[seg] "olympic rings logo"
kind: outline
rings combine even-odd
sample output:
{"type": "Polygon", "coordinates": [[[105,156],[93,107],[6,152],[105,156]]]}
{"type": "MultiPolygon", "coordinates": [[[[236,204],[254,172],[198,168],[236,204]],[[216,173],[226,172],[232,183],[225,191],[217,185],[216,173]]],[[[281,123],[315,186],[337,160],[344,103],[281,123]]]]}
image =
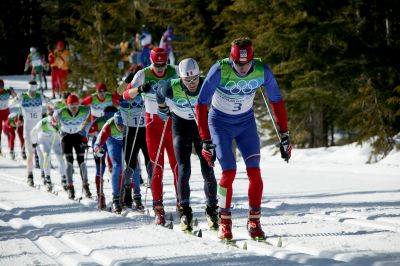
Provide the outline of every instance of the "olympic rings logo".
{"type": "Polygon", "coordinates": [[[152,88],[152,90],[151,91],[155,93],[158,89],[159,88],[161,88],[167,85],[168,82],[170,82],[170,79],[164,79],[162,80],[157,81],[153,80],[149,81],[152,88]]]}
{"type": "Polygon", "coordinates": [[[142,97],[140,96],[138,96],[131,100],[121,100],[120,103],[121,108],[140,108],[142,107],[144,103],[142,97]]]}
{"type": "Polygon", "coordinates": [[[254,92],[254,90],[258,89],[261,85],[258,79],[252,79],[250,80],[240,80],[236,82],[232,80],[228,81],[223,88],[224,89],[230,92],[230,94],[235,95],[242,94],[240,95],[250,94],[254,92]]]}
{"type": "Polygon", "coordinates": [[[192,98],[188,99],[190,100],[190,106],[188,100],[184,98],[179,98],[175,100],[174,99],[174,103],[179,107],[183,108],[187,108],[194,107],[195,103],[197,102],[197,98],[192,98]]]}

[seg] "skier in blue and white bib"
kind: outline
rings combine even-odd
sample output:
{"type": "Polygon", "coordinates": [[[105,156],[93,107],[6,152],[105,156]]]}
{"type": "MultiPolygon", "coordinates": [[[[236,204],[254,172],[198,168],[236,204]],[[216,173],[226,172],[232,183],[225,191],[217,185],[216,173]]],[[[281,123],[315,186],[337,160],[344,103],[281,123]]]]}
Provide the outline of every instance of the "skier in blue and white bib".
{"type": "Polygon", "coordinates": [[[228,241],[232,239],[231,205],[232,193],[232,186],[236,173],[236,162],[232,150],[232,141],[235,140],[245,162],[249,185],[248,193],[249,201],[249,217],[247,226],[250,236],[254,239],[266,239],[260,223],[263,185],[260,170],[260,142],[253,110],[253,101],[257,90],[262,86],[267,93],[281,133],[282,143],[282,155],[287,161],[290,157],[291,148],[289,139],[286,113],[280,90],[270,68],[259,59],[255,59],[252,43],[249,38],[240,38],[232,41],[230,57],[219,61],[211,67],[201,89],[196,107],[196,114],[199,125],[199,132],[203,142],[203,155],[212,166],[216,156],[222,168],[222,175],[218,188],[220,211],[219,209],[220,223],[218,237],[228,241]],[[210,111],[208,113],[208,107],[211,103],[210,111]]]}

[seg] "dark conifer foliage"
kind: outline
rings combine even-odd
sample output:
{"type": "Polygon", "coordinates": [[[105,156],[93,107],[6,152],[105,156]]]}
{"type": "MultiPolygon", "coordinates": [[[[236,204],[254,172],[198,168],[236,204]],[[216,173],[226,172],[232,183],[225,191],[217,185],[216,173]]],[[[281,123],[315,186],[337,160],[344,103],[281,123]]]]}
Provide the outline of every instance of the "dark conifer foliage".
{"type": "MultiPolygon", "coordinates": [[[[352,142],[372,141],[374,149],[370,162],[378,160],[387,154],[394,147],[393,136],[400,131],[400,69],[400,2],[395,0],[326,0],[320,1],[298,0],[289,1],[277,0],[167,0],[163,1],[149,0],[75,0],[69,1],[27,0],[17,1],[5,0],[0,3],[3,12],[0,18],[0,33],[2,37],[0,56],[0,74],[15,74],[22,73],[23,64],[30,46],[37,46],[43,51],[47,44],[63,39],[67,41],[72,55],[71,78],[77,89],[82,88],[85,81],[89,87],[100,81],[106,82],[111,88],[115,87],[117,80],[121,73],[116,66],[120,57],[114,46],[120,42],[124,32],[128,32],[130,36],[140,31],[141,25],[145,24],[153,36],[153,44],[157,46],[163,32],[169,23],[173,26],[175,36],[174,45],[177,61],[190,56],[197,59],[205,75],[214,62],[229,55],[230,41],[241,36],[248,36],[253,39],[256,55],[271,67],[283,92],[288,113],[292,139],[296,147],[321,147],[352,142]]],[[[262,97],[255,97],[255,109],[260,128],[272,128],[262,97]]]]}

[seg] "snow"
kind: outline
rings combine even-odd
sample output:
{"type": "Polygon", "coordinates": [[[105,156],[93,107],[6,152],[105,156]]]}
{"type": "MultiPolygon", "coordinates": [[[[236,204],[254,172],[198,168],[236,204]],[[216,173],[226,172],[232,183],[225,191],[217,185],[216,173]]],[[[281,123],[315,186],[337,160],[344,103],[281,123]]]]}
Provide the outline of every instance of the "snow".
{"type": "MultiPolygon", "coordinates": [[[[172,173],[167,163],[164,173],[164,202],[168,220],[173,217],[174,230],[154,225],[154,215],[150,205],[151,193],[147,191],[146,213],[129,212],[126,217],[98,210],[96,200],[84,199],[80,202],[69,200],[60,186],[60,178],[56,170],[52,170],[52,180],[58,195],[46,192],[41,184],[39,169],[34,170],[36,189],[26,185],[26,171],[19,153],[15,162],[8,157],[6,138],[2,134],[3,152],[7,157],[0,157],[0,265],[186,265],[190,264],[215,265],[400,265],[400,152],[392,151],[387,158],[375,164],[366,164],[370,150],[369,145],[352,145],[312,149],[294,149],[292,158],[288,164],[283,161],[272,145],[262,149],[261,164],[264,187],[262,206],[262,224],[271,245],[251,241],[246,232],[248,183],[244,165],[240,157],[233,193],[233,234],[238,247],[224,244],[217,240],[216,233],[208,230],[204,215],[204,199],[203,184],[198,160],[192,156],[191,198],[194,216],[200,224],[194,230],[203,229],[203,238],[181,233],[175,207],[175,194],[173,188],[172,173]],[[280,237],[284,246],[276,247],[280,237]]],[[[6,85],[25,89],[28,77],[3,77],[6,85]]],[[[88,167],[91,192],[95,194],[93,158],[89,153],[88,167]]],[[[111,199],[111,183],[106,181],[111,177],[107,170],[104,187],[108,205],[111,199]]],[[[77,198],[81,195],[79,171],[76,165],[74,178],[77,198]]],[[[217,163],[215,170],[218,179],[221,169],[217,163]]],[[[143,200],[147,189],[142,186],[143,200]]],[[[19,144],[18,139],[15,146],[18,152],[19,144]]],[[[54,157],[52,163],[57,165],[54,157]]]]}

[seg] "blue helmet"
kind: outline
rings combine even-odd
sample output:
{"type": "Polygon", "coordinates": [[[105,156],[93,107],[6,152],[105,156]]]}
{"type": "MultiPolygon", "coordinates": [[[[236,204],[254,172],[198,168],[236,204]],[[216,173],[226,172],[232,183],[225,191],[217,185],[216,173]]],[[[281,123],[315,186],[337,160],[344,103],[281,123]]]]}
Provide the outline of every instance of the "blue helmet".
{"type": "Polygon", "coordinates": [[[114,120],[117,126],[118,125],[124,125],[124,122],[122,117],[121,112],[119,112],[119,111],[115,113],[114,116],[114,120]]]}
{"type": "Polygon", "coordinates": [[[118,113],[118,109],[114,106],[107,106],[104,110],[104,116],[106,120],[110,119],[117,111],[118,113]]]}

